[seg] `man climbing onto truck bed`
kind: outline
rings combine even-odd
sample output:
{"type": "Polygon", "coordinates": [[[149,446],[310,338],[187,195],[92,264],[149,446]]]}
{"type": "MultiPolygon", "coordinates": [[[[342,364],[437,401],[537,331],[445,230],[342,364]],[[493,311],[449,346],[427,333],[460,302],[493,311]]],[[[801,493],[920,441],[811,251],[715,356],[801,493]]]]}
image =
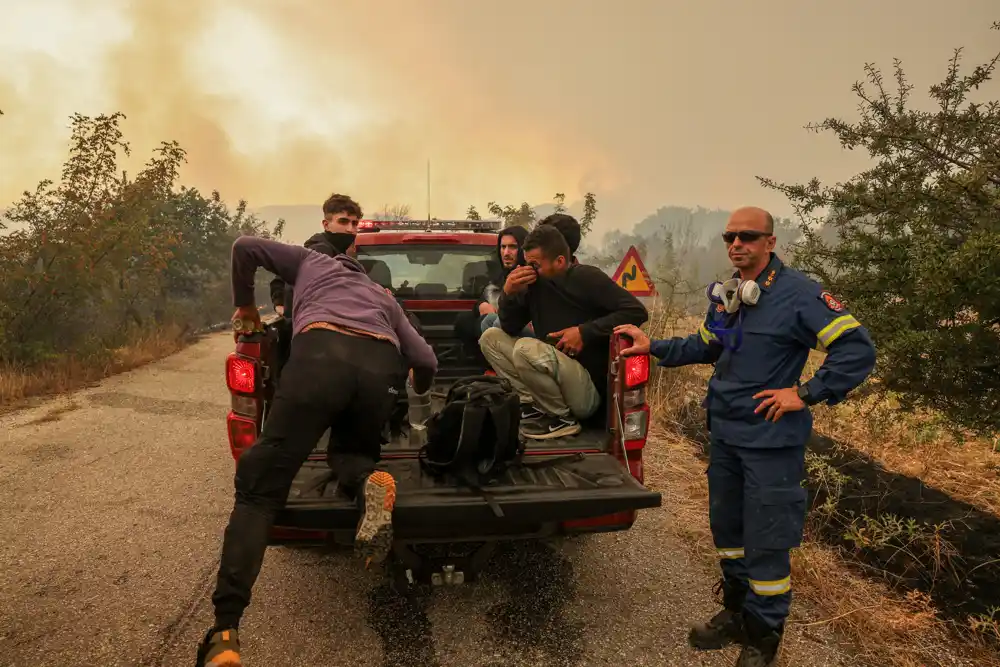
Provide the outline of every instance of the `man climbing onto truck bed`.
{"type": "Polygon", "coordinates": [[[382,429],[396,402],[394,382],[409,367],[415,390],[426,393],[432,384],[438,362],[431,346],[416,332],[393,297],[368,278],[360,262],[344,254],[331,257],[305,248],[245,235],[234,242],[232,256],[233,299],[237,310],[234,318],[260,329],[260,318],[254,305],[254,273],[262,266],[296,287],[292,350],[260,438],[239,458],[235,478],[235,505],[225,532],[216,589],[212,597],[216,620],[198,649],[199,667],[240,667],[239,623],[261,567],[274,517],[285,503],[294,478],[328,426],[344,454],[338,473],[339,487],[356,498],[361,512],[355,539],[356,550],[370,562],[384,560],[392,543],[392,512],[395,500],[395,480],[386,472],[374,470],[380,455],[382,429]]]}

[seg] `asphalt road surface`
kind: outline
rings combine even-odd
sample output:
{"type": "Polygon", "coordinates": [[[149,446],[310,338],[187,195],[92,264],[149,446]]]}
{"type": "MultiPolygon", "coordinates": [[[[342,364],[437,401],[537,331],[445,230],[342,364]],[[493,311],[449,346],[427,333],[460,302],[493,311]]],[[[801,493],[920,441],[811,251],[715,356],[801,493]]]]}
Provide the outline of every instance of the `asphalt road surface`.
{"type": "MultiPolygon", "coordinates": [[[[187,667],[193,664],[196,644],[211,621],[211,595],[223,530],[231,507],[233,466],[223,426],[228,404],[222,362],[232,345],[229,334],[214,334],[174,356],[75,393],[0,417],[0,666],[33,667],[37,665],[187,667]]],[[[365,572],[348,552],[301,548],[270,548],[242,628],[245,663],[251,667],[318,666],[429,667],[730,665],[735,659],[735,650],[700,655],[686,647],[686,623],[712,614],[710,562],[674,541],[669,507],[644,512],[632,531],[554,544],[526,543],[499,550],[480,582],[403,597],[394,593],[377,573],[365,572]]],[[[789,665],[849,665],[826,637],[797,629],[785,644],[789,665]]],[[[654,444],[647,466],[657,466],[654,444]]]]}

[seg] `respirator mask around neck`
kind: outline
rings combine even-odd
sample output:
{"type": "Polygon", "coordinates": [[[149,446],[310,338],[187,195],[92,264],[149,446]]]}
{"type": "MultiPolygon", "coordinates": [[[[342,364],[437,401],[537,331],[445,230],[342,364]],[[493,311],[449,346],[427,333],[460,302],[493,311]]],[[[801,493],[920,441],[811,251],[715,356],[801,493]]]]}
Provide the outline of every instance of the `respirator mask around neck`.
{"type": "Polygon", "coordinates": [[[761,292],[760,288],[754,280],[742,280],[738,278],[732,278],[722,282],[712,282],[707,289],[707,296],[711,302],[722,305],[727,313],[732,314],[737,312],[742,304],[753,307],[759,300],[761,292]]]}
{"type": "Polygon", "coordinates": [[[738,278],[732,278],[723,282],[714,282],[707,287],[707,296],[712,303],[719,304],[718,312],[710,314],[707,329],[725,349],[735,352],[742,346],[743,334],[742,325],[744,312],[740,305],[754,306],[758,303],[761,291],[756,282],[752,280],[743,281],[738,278]],[[735,314],[735,318],[730,317],[735,314]]]}

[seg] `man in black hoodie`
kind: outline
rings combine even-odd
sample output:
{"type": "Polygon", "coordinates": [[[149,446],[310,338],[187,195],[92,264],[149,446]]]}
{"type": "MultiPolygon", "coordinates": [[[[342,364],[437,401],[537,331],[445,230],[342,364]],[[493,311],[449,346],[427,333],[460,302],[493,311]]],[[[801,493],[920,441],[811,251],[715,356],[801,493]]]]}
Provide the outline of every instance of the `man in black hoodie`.
{"type": "MultiPolygon", "coordinates": [[[[501,231],[498,236],[497,249],[497,254],[499,262],[499,269],[493,277],[474,307],[474,313],[477,318],[479,334],[494,326],[498,326],[498,299],[503,286],[509,273],[520,264],[524,265],[524,258],[522,246],[529,230],[520,226],[511,226],[501,231]]],[[[520,335],[527,336],[533,335],[529,324],[520,335]]]]}
{"type": "MultiPolygon", "coordinates": [[[[497,236],[497,261],[496,270],[492,272],[487,285],[472,308],[470,312],[460,314],[455,321],[456,334],[466,347],[469,355],[480,356],[479,339],[483,331],[498,324],[497,313],[499,295],[508,275],[519,263],[523,263],[523,253],[521,246],[528,233],[524,227],[512,226],[502,230],[497,236]]],[[[526,327],[522,335],[532,335],[530,329],[526,327]]]]}

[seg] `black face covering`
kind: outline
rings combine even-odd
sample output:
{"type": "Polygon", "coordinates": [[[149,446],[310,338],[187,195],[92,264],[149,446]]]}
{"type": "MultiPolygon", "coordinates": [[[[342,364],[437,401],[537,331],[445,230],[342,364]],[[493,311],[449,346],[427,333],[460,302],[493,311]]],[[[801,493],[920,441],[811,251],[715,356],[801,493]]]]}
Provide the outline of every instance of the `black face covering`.
{"type": "Polygon", "coordinates": [[[338,253],[346,253],[349,247],[355,242],[356,234],[344,232],[324,232],[324,237],[333,247],[338,253]]]}

